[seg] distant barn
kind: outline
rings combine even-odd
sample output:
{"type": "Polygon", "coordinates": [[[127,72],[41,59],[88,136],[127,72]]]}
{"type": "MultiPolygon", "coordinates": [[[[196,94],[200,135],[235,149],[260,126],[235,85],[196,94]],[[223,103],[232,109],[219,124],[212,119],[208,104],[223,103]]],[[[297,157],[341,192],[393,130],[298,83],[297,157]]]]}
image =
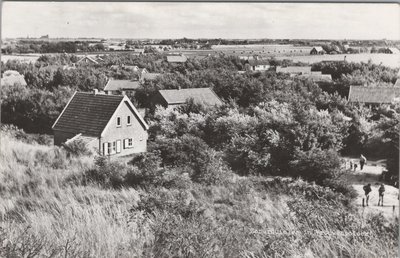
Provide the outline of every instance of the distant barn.
{"type": "Polygon", "coordinates": [[[332,80],[332,78],[330,74],[321,74],[323,73],[319,71],[317,72],[314,72],[314,71],[309,74],[303,74],[298,76],[301,78],[305,78],[313,80],[315,82],[331,82],[332,80]]]}
{"type": "Polygon", "coordinates": [[[207,105],[222,105],[223,103],[222,101],[211,88],[189,88],[187,89],[177,89],[159,90],[152,100],[153,105],[160,105],[166,107],[171,107],[180,106],[185,104],[187,100],[192,99],[195,103],[199,103],[207,105]]]}
{"type": "Polygon", "coordinates": [[[368,86],[370,87],[360,86],[350,86],[348,101],[351,102],[361,103],[373,105],[382,104],[389,104],[393,103],[400,102],[400,87],[374,87],[368,86]]]}
{"type": "Polygon", "coordinates": [[[322,47],[318,46],[314,47],[313,47],[310,52],[311,55],[322,55],[326,53],[322,47]]]}
{"type": "Polygon", "coordinates": [[[139,81],[125,80],[121,80],[109,79],[104,89],[105,92],[109,95],[116,95],[120,94],[124,95],[126,94],[130,95],[134,95],[134,92],[140,87],[140,83],[139,81]]]}
{"type": "Polygon", "coordinates": [[[168,55],[167,58],[167,62],[170,63],[185,63],[187,61],[187,57],[184,55],[168,55]]]}
{"type": "Polygon", "coordinates": [[[252,71],[264,71],[269,69],[270,68],[270,64],[268,60],[256,59],[250,59],[246,62],[249,64],[251,72],[252,71]]]}
{"type": "Polygon", "coordinates": [[[285,67],[277,66],[276,69],[276,73],[287,73],[293,75],[311,74],[311,66],[289,66],[285,67]]]}
{"type": "Polygon", "coordinates": [[[400,52],[400,50],[394,47],[388,47],[390,48],[386,48],[384,51],[384,53],[391,54],[399,54],[400,52]]]}

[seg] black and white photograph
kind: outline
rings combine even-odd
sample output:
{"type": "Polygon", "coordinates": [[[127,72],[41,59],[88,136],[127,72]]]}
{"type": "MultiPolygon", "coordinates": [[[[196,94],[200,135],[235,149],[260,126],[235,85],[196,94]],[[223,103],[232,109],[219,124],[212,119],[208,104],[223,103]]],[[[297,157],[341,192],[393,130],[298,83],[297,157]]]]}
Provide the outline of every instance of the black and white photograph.
{"type": "Polygon", "coordinates": [[[400,26],[400,3],[289,1],[242,2],[194,1],[124,2],[1,1],[1,32],[0,220],[0,257],[9,258],[109,258],[113,257],[186,258],[372,258],[399,257],[400,26]]]}

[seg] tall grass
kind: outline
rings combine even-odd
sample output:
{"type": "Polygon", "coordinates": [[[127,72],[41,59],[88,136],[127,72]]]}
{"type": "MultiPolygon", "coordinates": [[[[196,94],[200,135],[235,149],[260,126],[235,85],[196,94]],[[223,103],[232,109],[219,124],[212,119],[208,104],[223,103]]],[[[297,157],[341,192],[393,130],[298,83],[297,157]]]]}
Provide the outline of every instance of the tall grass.
{"type": "MultiPolygon", "coordinates": [[[[0,136],[0,257],[293,257],[397,257],[397,241],[398,227],[393,224],[386,226],[382,217],[372,217],[364,221],[349,203],[345,203],[345,197],[337,194],[328,189],[297,180],[277,180],[271,181],[258,177],[246,178],[235,176],[218,184],[204,184],[193,182],[179,170],[170,170],[159,175],[160,180],[144,181],[134,187],[114,188],[108,184],[81,180],[90,170],[97,169],[92,157],[86,156],[77,157],[69,156],[63,148],[25,143],[3,132],[0,136]],[[337,233],[351,231],[365,235],[346,235],[337,233]],[[316,231],[325,232],[333,231],[330,235],[321,235],[316,231]],[[179,183],[171,184],[171,180],[179,183]]],[[[120,168],[127,165],[109,166],[117,170],[111,174],[118,174],[120,168]]],[[[128,165],[123,172],[131,169],[128,165]]]]}

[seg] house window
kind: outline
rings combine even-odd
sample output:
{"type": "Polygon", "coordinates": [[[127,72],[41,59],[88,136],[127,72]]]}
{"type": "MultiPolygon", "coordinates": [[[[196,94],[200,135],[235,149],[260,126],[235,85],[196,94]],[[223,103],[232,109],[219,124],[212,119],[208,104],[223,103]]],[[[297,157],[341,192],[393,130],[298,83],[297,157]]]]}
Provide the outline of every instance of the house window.
{"type": "Polygon", "coordinates": [[[109,143],[111,142],[107,143],[107,153],[110,154],[112,153],[111,149],[112,151],[111,147],[111,143],[109,143]]]}
{"type": "Polygon", "coordinates": [[[121,127],[121,118],[119,117],[117,117],[117,127],[121,127]]]}
{"type": "Polygon", "coordinates": [[[127,125],[131,125],[131,116],[127,116],[127,125]]]}
{"type": "Polygon", "coordinates": [[[124,142],[124,149],[132,148],[133,146],[133,138],[126,138],[128,139],[124,139],[123,144],[124,142]]]}
{"type": "Polygon", "coordinates": [[[112,153],[116,153],[116,142],[114,142],[116,141],[112,142],[112,153]]]}

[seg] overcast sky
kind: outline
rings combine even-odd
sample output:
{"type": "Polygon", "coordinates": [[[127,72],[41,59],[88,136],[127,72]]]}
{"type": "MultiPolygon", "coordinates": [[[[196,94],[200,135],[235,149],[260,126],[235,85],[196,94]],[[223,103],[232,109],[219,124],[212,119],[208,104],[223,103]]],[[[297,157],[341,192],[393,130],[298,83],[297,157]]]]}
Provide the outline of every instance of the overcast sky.
{"type": "Polygon", "coordinates": [[[246,38],[339,39],[400,39],[400,4],[338,4],[272,3],[122,3],[81,3],[75,2],[51,3],[7,2],[2,5],[2,37],[36,37],[47,34],[51,37],[94,37],[117,38],[246,38]]]}

